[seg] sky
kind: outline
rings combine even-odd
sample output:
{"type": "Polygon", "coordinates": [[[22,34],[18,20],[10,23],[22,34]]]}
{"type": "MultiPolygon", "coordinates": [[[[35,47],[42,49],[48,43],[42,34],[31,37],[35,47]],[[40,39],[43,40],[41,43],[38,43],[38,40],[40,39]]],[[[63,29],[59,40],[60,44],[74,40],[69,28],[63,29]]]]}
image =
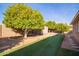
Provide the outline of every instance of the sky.
{"type": "MultiPolygon", "coordinates": [[[[26,5],[30,6],[34,9],[37,10],[41,11],[40,12],[43,16],[45,21],[49,21],[49,20],[58,22],[62,23],[66,23],[70,24],[73,18],[79,9],[79,4],[77,3],[27,3],[26,5]]],[[[2,24],[2,22],[4,19],[4,15],[3,14],[9,5],[11,5],[11,3],[0,3],[0,24],[2,24]]]]}

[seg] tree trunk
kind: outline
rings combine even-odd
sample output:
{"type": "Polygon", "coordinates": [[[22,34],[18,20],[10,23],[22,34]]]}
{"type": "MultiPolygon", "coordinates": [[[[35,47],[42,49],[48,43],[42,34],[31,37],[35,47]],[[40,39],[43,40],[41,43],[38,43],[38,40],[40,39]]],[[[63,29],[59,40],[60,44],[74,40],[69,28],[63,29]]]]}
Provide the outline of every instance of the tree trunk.
{"type": "Polygon", "coordinates": [[[27,29],[25,29],[24,34],[24,38],[27,38],[27,29]]]}

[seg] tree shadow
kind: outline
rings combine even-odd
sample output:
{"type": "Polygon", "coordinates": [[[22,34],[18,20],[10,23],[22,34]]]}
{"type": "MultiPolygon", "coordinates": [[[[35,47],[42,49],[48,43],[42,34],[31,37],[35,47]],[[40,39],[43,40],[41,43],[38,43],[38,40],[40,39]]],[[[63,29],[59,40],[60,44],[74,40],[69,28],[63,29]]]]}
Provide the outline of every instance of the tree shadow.
{"type": "MultiPolygon", "coordinates": [[[[27,35],[28,37],[32,36],[36,36],[43,35],[42,30],[40,29],[29,29],[26,31],[28,31],[27,35]]],[[[16,33],[22,34],[20,35],[24,36],[24,31],[20,29],[16,30],[18,29],[14,29],[12,30],[16,33]]]]}
{"type": "Polygon", "coordinates": [[[14,37],[10,37],[0,38],[0,52],[2,52],[15,46],[16,45],[20,44],[18,43],[20,42],[24,39],[23,38],[22,36],[16,36],[14,37]]]}
{"type": "MultiPolygon", "coordinates": [[[[14,32],[17,33],[21,34],[23,36],[13,36],[15,37],[11,36],[13,37],[8,37],[0,38],[0,52],[2,52],[13,47],[14,47],[14,46],[19,44],[19,42],[22,42],[23,38],[24,31],[23,31],[19,29],[20,30],[13,29],[14,32]]],[[[29,37],[32,36],[30,37],[35,36],[42,35],[41,32],[42,31],[38,29],[34,30],[31,29],[28,33],[27,37],[28,36],[29,37]]]]}
{"type": "Polygon", "coordinates": [[[32,29],[28,32],[27,36],[30,36],[28,37],[32,36],[36,36],[43,35],[41,30],[39,29],[32,29]]]}

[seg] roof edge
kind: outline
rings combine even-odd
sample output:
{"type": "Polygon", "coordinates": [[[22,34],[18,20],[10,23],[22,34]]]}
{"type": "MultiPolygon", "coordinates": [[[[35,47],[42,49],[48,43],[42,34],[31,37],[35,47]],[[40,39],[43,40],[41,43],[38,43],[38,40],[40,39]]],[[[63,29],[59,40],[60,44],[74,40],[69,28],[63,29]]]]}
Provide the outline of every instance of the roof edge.
{"type": "Polygon", "coordinates": [[[75,20],[75,19],[79,14],[79,9],[78,11],[74,17],[71,23],[69,24],[73,24],[75,20]]]}

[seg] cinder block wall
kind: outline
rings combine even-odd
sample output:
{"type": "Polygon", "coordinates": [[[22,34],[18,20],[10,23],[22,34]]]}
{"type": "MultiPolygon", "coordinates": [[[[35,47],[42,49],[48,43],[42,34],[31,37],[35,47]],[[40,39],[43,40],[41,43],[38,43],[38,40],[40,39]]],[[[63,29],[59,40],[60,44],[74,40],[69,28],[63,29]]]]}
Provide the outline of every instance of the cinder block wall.
{"type": "Polygon", "coordinates": [[[4,27],[6,26],[4,25],[2,25],[2,29],[0,29],[2,32],[2,37],[10,37],[19,36],[23,36],[19,33],[14,32],[11,28],[4,27]]]}
{"type": "Polygon", "coordinates": [[[46,26],[45,25],[43,31],[42,29],[43,35],[48,34],[48,27],[46,26]]]}

